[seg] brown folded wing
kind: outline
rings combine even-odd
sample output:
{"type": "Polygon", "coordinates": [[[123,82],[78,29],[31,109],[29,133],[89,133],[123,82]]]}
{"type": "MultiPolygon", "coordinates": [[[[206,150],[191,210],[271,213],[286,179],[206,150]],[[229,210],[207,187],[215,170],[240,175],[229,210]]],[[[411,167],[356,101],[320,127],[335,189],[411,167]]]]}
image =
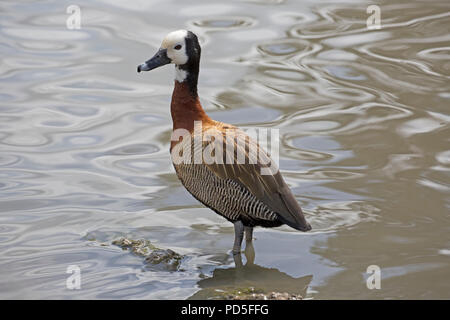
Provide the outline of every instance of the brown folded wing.
{"type": "Polygon", "coordinates": [[[220,177],[235,180],[241,184],[255,196],[272,210],[277,213],[281,221],[298,230],[306,231],[311,228],[304,218],[302,210],[280,173],[278,168],[265,151],[252,139],[240,129],[227,125],[218,130],[216,126],[211,129],[222,132],[223,141],[215,140],[209,143],[213,143],[216,151],[221,147],[223,151],[223,159],[222,163],[215,162],[211,164],[206,164],[210,170],[220,177]],[[226,144],[232,144],[234,152],[227,152],[226,144]],[[244,163],[239,163],[238,160],[245,159],[244,163]],[[270,172],[274,174],[267,174],[270,172]]]}

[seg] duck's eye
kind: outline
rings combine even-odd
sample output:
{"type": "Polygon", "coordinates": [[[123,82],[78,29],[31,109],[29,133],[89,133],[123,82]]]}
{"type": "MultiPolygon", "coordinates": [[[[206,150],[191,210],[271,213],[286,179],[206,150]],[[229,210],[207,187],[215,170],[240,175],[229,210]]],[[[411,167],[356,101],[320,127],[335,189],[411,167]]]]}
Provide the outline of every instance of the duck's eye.
{"type": "Polygon", "coordinates": [[[183,47],[181,45],[177,45],[174,47],[175,50],[179,50],[183,47]]]}

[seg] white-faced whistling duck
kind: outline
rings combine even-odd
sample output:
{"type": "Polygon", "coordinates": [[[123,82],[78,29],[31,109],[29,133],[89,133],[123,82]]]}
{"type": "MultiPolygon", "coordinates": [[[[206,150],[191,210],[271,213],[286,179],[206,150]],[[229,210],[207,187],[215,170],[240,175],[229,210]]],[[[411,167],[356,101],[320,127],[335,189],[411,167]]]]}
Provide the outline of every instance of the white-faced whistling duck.
{"type": "Polygon", "coordinates": [[[301,208],[276,167],[270,174],[261,172],[269,165],[274,169],[274,164],[269,156],[257,143],[241,130],[234,126],[213,120],[203,111],[197,92],[197,87],[201,50],[197,36],[190,31],[181,30],[170,33],[165,37],[159,50],[152,58],[137,67],[138,72],[151,70],[167,64],[175,64],[176,75],[171,104],[171,114],[173,122],[173,131],[170,149],[175,170],[179,179],[187,190],[199,201],[234,224],[235,236],[233,254],[240,254],[244,231],[246,240],[251,242],[253,226],[274,227],[286,224],[295,229],[302,231],[312,230],[310,224],[306,221],[301,208]],[[222,161],[206,161],[203,156],[209,147],[213,159],[222,161]],[[191,152],[191,161],[179,161],[180,149],[184,156],[191,152]],[[205,133],[215,138],[205,139],[205,133]],[[259,158],[255,160],[254,154],[258,154],[259,158]],[[200,125],[200,130],[196,130],[196,125],[200,125]],[[250,150],[254,150],[258,151],[251,154],[250,150]]]}

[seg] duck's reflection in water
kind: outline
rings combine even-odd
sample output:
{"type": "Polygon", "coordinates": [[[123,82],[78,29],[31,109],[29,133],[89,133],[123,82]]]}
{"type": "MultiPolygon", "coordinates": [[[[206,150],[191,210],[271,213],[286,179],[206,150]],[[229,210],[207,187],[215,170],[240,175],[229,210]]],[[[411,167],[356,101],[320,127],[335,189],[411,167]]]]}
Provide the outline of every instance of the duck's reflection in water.
{"type": "Polygon", "coordinates": [[[272,292],[286,293],[294,295],[306,296],[307,289],[313,277],[312,275],[295,278],[275,268],[267,268],[254,264],[255,256],[255,251],[252,242],[247,242],[245,252],[246,261],[245,265],[243,264],[241,254],[234,255],[235,267],[226,269],[218,268],[213,271],[213,276],[209,278],[200,280],[197,284],[202,289],[188,299],[207,299],[216,298],[221,299],[231,295],[237,295],[241,292],[248,292],[252,287],[256,293],[268,294],[272,292]]]}

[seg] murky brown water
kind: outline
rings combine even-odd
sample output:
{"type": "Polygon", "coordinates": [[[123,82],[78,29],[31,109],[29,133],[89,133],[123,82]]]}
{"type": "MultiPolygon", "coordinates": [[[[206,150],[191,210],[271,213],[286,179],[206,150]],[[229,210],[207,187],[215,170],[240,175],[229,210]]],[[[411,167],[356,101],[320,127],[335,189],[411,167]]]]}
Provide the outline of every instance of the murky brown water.
{"type": "Polygon", "coordinates": [[[152,55],[167,32],[187,27],[200,36],[203,48],[199,86],[203,104],[213,118],[239,125],[280,128],[281,139],[280,166],[315,231],[304,235],[287,227],[255,230],[255,266],[241,274],[242,284],[282,291],[296,291],[313,299],[334,298],[353,299],[450,298],[449,134],[450,104],[450,3],[446,1],[385,1],[376,3],[381,7],[381,30],[366,29],[367,6],[375,3],[362,1],[168,1],[0,1],[0,298],[170,298],[209,297],[215,289],[237,280],[230,252],[233,236],[233,226],[193,199],[180,185],[170,162],[168,149],[171,126],[169,107],[173,73],[171,66],[144,75],[136,73],[136,65],[152,55]],[[147,240],[185,255],[180,272],[147,271],[142,259],[111,245],[111,241],[122,236],[147,240]],[[72,3],[82,7],[82,29],[66,30],[66,9],[72,3]],[[67,266],[78,265],[81,269],[81,290],[66,290],[67,266]],[[366,288],[367,267],[374,264],[381,268],[381,290],[370,290],[366,288]]]}

